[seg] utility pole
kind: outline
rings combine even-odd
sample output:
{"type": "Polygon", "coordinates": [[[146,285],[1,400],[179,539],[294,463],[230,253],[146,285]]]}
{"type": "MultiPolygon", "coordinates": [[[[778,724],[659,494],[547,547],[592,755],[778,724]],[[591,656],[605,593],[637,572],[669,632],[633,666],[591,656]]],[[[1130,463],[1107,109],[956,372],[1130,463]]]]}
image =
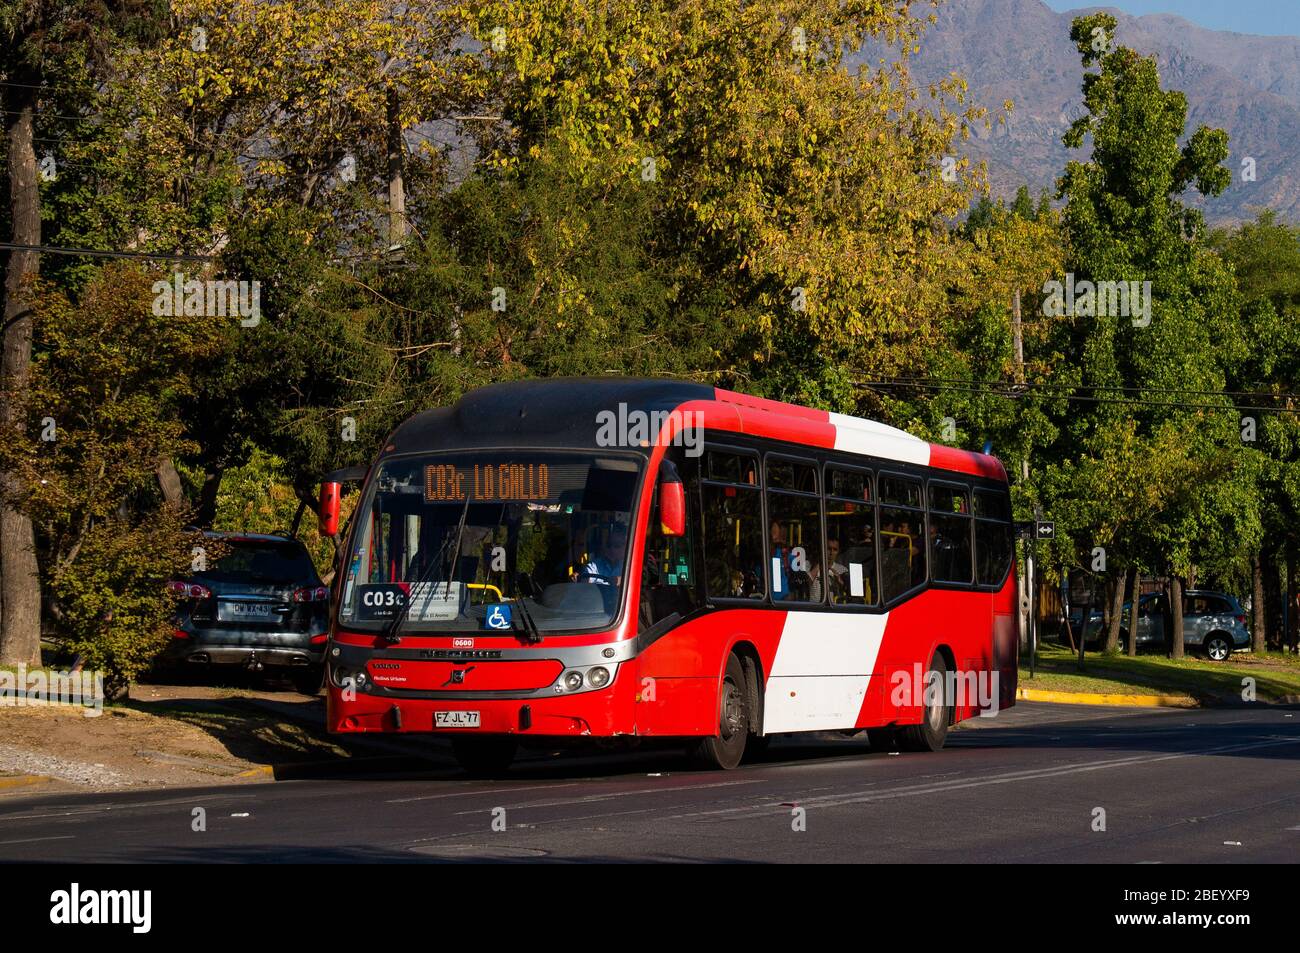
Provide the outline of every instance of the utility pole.
{"type": "Polygon", "coordinates": [[[1012,324],[1014,348],[1016,363],[1016,383],[1024,384],[1024,362],[1021,307],[1021,292],[1018,287],[1013,293],[1012,306],[1012,324]]]}
{"type": "Polygon", "coordinates": [[[400,105],[397,89],[389,88],[387,95],[387,167],[389,202],[389,240],[390,250],[396,249],[404,243],[406,232],[404,177],[404,154],[405,146],[400,119],[400,105]]]}
{"type": "MultiPolygon", "coordinates": [[[[1035,629],[1035,622],[1033,618],[1036,541],[1031,537],[1026,538],[1025,553],[1025,590],[1023,598],[1026,608],[1024,616],[1026,624],[1021,633],[1027,634],[1031,656],[1031,677],[1032,677],[1036,645],[1034,641],[1035,629]]],[[[1015,384],[1023,384],[1025,379],[1022,325],[1021,294],[1020,288],[1015,288],[1011,299],[1013,344],[1015,357],[1015,384]]],[[[1020,477],[1022,483],[1027,482],[1029,475],[1029,464],[1027,455],[1021,462],[1020,477]]]]}

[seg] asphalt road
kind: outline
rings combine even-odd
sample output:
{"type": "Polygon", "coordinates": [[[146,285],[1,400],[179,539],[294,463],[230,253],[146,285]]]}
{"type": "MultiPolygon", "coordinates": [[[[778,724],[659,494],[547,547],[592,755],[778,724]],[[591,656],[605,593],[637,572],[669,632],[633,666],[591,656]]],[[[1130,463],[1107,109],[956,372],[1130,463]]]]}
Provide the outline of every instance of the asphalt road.
{"type": "Polygon", "coordinates": [[[1026,704],[952,733],[947,750],[933,754],[875,754],[859,739],[776,740],[763,761],[726,773],[695,771],[675,752],[636,751],[592,758],[536,753],[501,781],[470,781],[447,764],[422,771],[151,792],[13,797],[0,801],[0,859],[22,861],[144,861],[185,862],[567,860],[895,862],[1294,862],[1300,858],[1300,710],[1139,710],[1026,704]],[[193,831],[194,808],[205,809],[206,831],[193,831]]]}

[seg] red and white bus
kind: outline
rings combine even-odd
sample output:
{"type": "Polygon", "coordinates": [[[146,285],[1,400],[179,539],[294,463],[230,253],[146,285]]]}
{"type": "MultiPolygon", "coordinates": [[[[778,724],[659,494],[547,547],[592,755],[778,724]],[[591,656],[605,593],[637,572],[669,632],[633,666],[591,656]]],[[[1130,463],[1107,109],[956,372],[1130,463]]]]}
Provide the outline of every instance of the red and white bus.
{"type": "MultiPolygon", "coordinates": [[[[628,737],[682,739],[707,764],[732,769],[749,746],[777,733],[868,730],[872,744],[938,750],[955,722],[1014,704],[1018,642],[1013,525],[1005,470],[996,458],[926,442],[884,424],[679,381],[600,378],[519,381],[466,393],[455,406],[419,413],[394,430],[365,478],[335,573],[326,680],[330,731],[447,734],[461,763],[473,771],[502,770],[521,741],[628,737]]],[[[322,530],[338,532],[338,477],[322,486],[322,530]]]]}

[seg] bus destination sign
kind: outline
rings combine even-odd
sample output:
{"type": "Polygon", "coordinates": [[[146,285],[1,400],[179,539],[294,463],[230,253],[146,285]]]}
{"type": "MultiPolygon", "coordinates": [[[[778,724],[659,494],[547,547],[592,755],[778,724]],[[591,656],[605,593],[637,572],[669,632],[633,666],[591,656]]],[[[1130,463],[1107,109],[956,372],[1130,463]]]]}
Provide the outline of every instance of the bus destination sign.
{"type": "Polygon", "coordinates": [[[549,502],[551,498],[551,470],[546,463],[503,463],[488,465],[475,464],[464,467],[447,464],[429,465],[425,467],[425,501],[430,502],[463,502],[468,497],[473,502],[549,502]]]}

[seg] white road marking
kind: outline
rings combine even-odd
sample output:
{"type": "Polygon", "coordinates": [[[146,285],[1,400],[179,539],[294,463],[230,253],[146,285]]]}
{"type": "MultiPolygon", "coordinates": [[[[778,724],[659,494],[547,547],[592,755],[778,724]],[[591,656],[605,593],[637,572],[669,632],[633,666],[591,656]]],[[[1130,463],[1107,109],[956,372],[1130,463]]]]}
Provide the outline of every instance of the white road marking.
{"type": "Polygon", "coordinates": [[[53,836],[30,838],[4,841],[0,841],[0,846],[20,844],[47,841],[70,839],[75,839],[74,835],[62,835],[60,836],[53,836]]]}
{"type": "MultiPolygon", "coordinates": [[[[1154,756],[1137,756],[1049,768],[1010,772],[981,778],[932,784],[908,785],[881,791],[862,791],[805,799],[804,806],[823,807],[834,807],[920,795],[940,793],[998,784],[1007,784],[1056,777],[1117,767],[1140,766],[1189,757],[1209,756],[1290,744],[1300,744],[1300,738],[1223,746],[1201,750],[1154,756]]],[[[761,806],[751,805],[676,815],[669,819],[726,815],[744,815],[759,816],[768,812],[761,806]]]]}
{"type": "Polygon", "coordinates": [[[251,793],[227,794],[210,794],[206,792],[187,797],[145,802],[135,802],[124,804],[111,804],[99,806],[91,806],[84,809],[8,815],[0,815],[0,822],[42,820],[52,818],[118,812],[124,813],[133,810],[183,805],[192,806],[220,800],[253,800],[259,796],[251,793]]]}
{"type": "Polygon", "coordinates": [[[463,790],[438,794],[386,800],[385,804],[408,803],[428,800],[470,796],[544,789],[549,790],[554,790],[559,788],[576,786],[577,782],[563,784],[549,785],[536,785],[523,787],[501,788],[484,790],[480,789],[463,790]]]}
{"type": "MultiPolygon", "coordinates": [[[[673,791],[691,792],[706,789],[765,783],[770,783],[770,780],[754,778],[685,787],[663,787],[590,795],[578,798],[557,799],[533,802],[526,802],[506,806],[507,810],[519,811],[533,809],[568,806],[584,803],[593,803],[626,796],[645,795],[661,795],[673,791]]],[[[456,812],[456,816],[482,814],[485,808],[456,812]]]]}

